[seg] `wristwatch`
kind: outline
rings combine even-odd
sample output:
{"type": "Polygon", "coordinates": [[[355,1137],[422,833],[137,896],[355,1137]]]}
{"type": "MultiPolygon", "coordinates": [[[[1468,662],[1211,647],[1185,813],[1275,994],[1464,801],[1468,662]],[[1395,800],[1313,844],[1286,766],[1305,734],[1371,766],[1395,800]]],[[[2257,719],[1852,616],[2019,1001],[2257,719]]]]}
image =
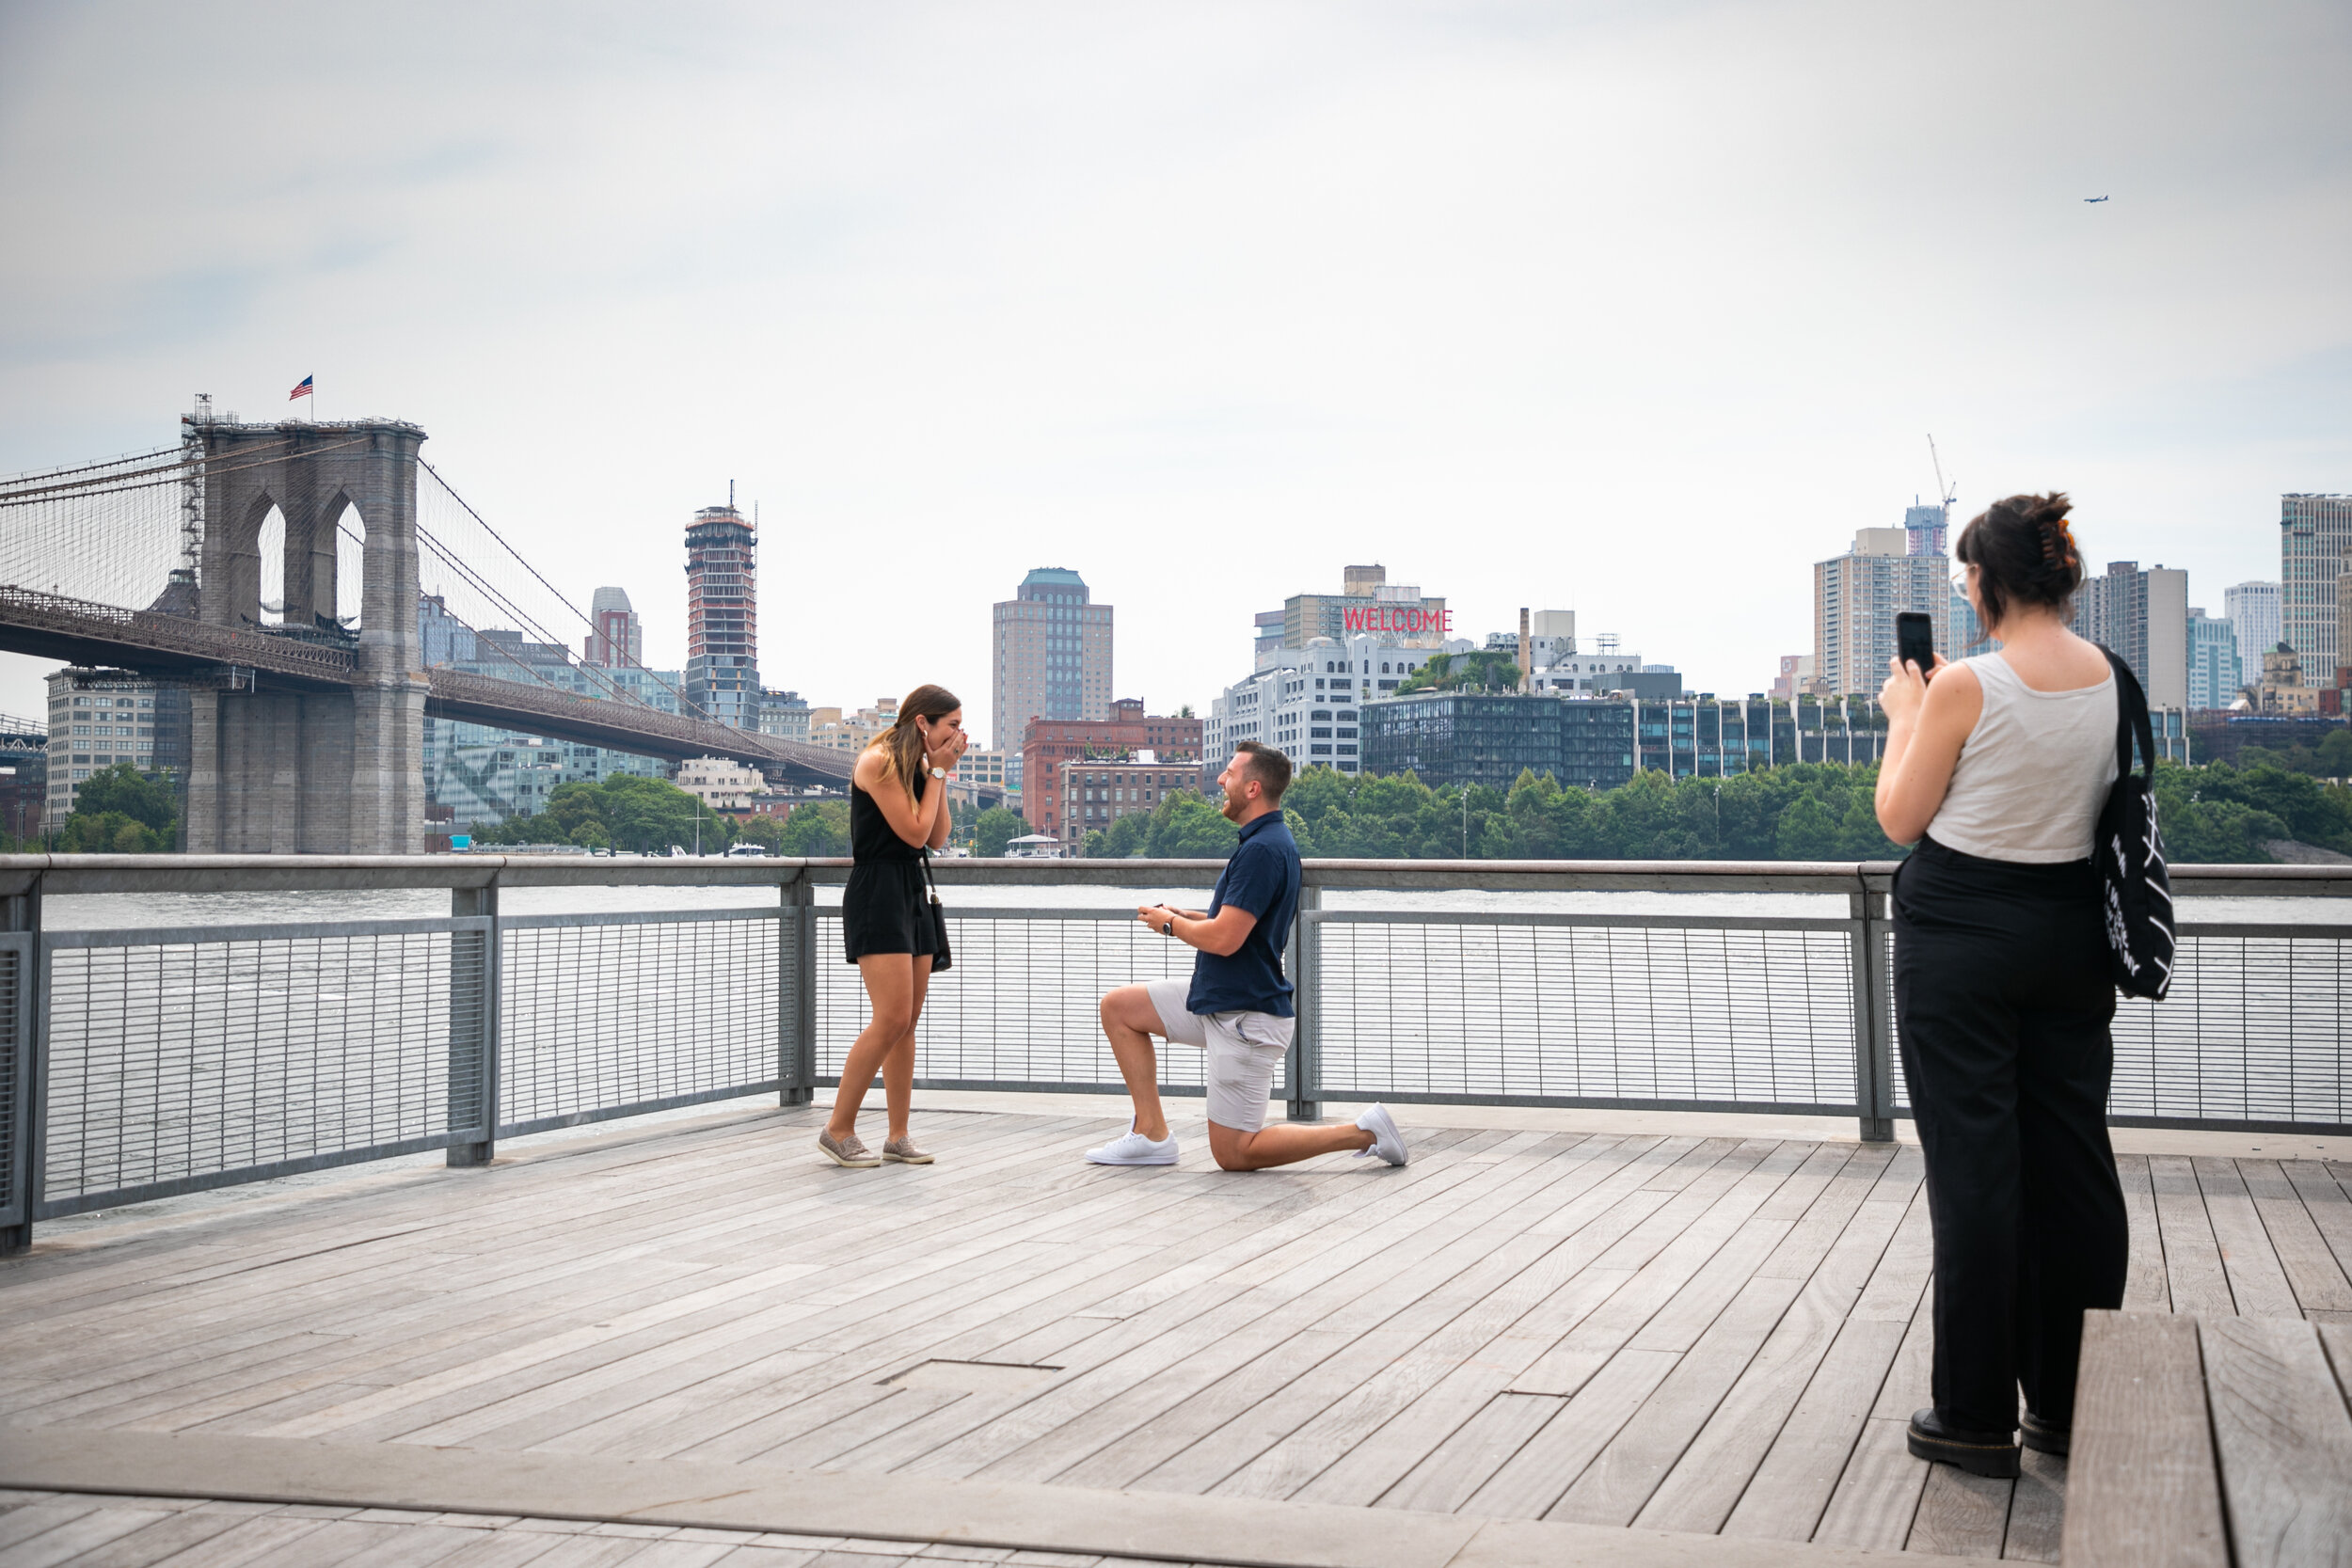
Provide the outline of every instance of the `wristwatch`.
{"type": "Polygon", "coordinates": [[[1163,926],[1161,929],[1164,936],[1172,938],[1173,932],[1173,917],[1171,916],[1163,926]]]}
{"type": "Polygon", "coordinates": [[[929,768],[930,775],[935,779],[945,779],[948,776],[947,770],[933,765],[929,768]]]}

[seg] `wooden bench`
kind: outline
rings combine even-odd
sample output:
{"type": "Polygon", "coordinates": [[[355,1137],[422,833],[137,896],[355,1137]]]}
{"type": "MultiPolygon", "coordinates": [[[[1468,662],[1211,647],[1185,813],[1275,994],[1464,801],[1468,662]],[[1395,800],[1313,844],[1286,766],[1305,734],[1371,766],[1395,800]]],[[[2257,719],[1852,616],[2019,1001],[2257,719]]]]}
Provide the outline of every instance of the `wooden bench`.
{"type": "Polygon", "coordinates": [[[2291,1320],[2095,1311],[2087,1314],[2065,1509],[2062,1560],[2070,1568],[2281,1568],[2352,1562],[2352,1327],[2291,1320]]]}

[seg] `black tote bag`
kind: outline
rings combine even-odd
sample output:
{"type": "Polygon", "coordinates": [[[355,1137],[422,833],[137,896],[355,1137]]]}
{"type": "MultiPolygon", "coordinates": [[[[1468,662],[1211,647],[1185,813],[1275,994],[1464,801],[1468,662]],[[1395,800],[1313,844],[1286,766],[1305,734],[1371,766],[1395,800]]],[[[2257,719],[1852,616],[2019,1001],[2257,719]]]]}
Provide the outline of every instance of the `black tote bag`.
{"type": "Polygon", "coordinates": [[[928,917],[930,922],[935,942],[930,973],[934,974],[949,970],[952,965],[946,913],[931,878],[930,865],[931,852],[927,847],[923,853],[923,866],[928,897],[928,917]]]}
{"type": "Polygon", "coordinates": [[[2154,752],[2151,714],[2142,689],[2129,666],[2112,651],[2102,647],[2115,674],[2118,702],[2117,752],[2119,774],[2099,818],[2093,860],[2102,880],[2102,901],[2114,984],[2128,995],[2162,1001],[2168,990],[2176,952],[2173,908],[2153,789],[2154,752]],[[2136,736],[2143,768],[2135,773],[2132,761],[2136,736]]]}

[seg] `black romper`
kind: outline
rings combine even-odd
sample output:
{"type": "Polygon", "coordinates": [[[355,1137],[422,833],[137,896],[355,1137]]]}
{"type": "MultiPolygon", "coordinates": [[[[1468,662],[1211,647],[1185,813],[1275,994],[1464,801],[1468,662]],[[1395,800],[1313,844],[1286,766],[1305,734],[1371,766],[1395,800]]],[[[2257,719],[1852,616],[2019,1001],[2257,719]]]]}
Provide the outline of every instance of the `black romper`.
{"type": "MultiPolygon", "coordinates": [[[[922,850],[898,837],[869,793],[851,783],[850,807],[853,867],[845,891],[842,918],[847,961],[854,963],[863,956],[887,954],[932,955],[936,945],[921,863],[922,850]]],[[[913,783],[918,805],[930,780],[919,772],[913,783]]]]}

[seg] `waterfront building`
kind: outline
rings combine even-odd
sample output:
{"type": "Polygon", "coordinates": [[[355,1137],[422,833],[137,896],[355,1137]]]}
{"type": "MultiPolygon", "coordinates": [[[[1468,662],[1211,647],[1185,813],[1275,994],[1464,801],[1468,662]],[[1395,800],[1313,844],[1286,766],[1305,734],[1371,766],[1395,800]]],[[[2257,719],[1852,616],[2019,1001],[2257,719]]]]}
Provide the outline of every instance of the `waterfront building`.
{"type": "Polygon", "coordinates": [[[766,784],[758,770],[725,757],[707,756],[688,759],[681,763],[674,781],[676,786],[695,796],[706,806],[715,811],[739,811],[747,809],[753,798],[766,792],[766,784]]]}
{"type": "Polygon", "coordinates": [[[2322,687],[2305,684],[2302,655],[2286,641],[2262,655],[2261,675],[2256,689],[2256,711],[2267,715],[2318,715],[2321,710],[2322,687]]]}
{"type": "Polygon", "coordinates": [[[761,686],[757,667],[755,536],[752,525],[731,505],[701,508],[686,531],[688,597],[688,656],[685,694],[691,711],[735,728],[755,730],[761,686]]]}
{"type": "Polygon", "coordinates": [[[125,672],[68,668],[54,671],[46,679],[48,694],[47,744],[42,750],[45,813],[54,827],[71,814],[78,787],[93,771],[126,763],[150,778],[167,779],[181,791],[190,761],[190,703],[186,687],[143,679],[125,672]]]}
{"type": "Polygon", "coordinates": [[[2352,657],[2339,658],[2337,582],[2347,547],[2352,547],[2352,494],[2286,494],[2281,497],[2280,640],[2301,655],[2303,670],[2314,685],[2327,685],[2339,662],[2352,662],[2352,657]]]}
{"type": "Polygon", "coordinates": [[[2236,700],[2241,684],[2240,666],[2234,631],[2228,620],[2208,617],[2201,608],[2191,607],[2187,612],[2186,638],[2186,692],[2184,705],[2192,711],[2227,708],[2236,700]]]}
{"type": "Polygon", "coordinates": [[[1304,647],[1278,649],[1257,672],[1229,687],[1212,701],[1202,737],[1209,757],[1221,765],[1242,740],[1254,739],[1283,751],[1298,768],[1325,763],[1349,774],[1360,770],[1358,704],[1381,693],[1393,692],[1439,652],[1469,653],[1472,644],[1461,639],[1434,647],[1406,644],[1361,634],[1342,641],[1316,636],[1304,647]]]}
{"type": "Polygon", "coordinates": [[[2282,638],[2281,586],[2279,582],[2253,580],[2228,587],[2224,593],[2224,613],[2233,626],[2243,679],[2250,679],[2259,673],[2262,654],[2275,648],[2282,638]]]}
{"type": "Polygon", "coordinates": [[[1874,695],[1883,684],[1896,649],[1895,618],[1899,611],[1918,611],[1931,616],[1935,647],[1949,658],[1950,562],[1944,555],[1911,555],[1911,531],[1903,528],[1859,529],[1851,550],[1814,565],[1813,587],[1817,676],[1831,694],[1874,695]]]}
{"type": "Polygon", "coordinates": [[[768,689],[761,691],[757,723],[758,733],[806,743],[810,737],[812,708],[796,691],[768,689]]]}
{"type": "Polygon", "coordinates": [[[2187,585],[2185,571],[2156,566],[2143,573],[2134,562],[2112,562],[2103,576],[2087,578],[2075,597],[2073,626],[2077,634],[2103,644],[2122,657],[2138,678],[2151,708],[2179,708],[2188,706],[2187,585]]]}
{"type": "Polygon", "coordinates": [[[1158,765],[1184,765],[1196,780],[1203,773],[1204,721],[1189,715],[1148,716],[1140,700],[1123,698],[1112,704],[1108,718],[1094,721],[1031,720],[1024,732],[1021,761],[1023,814],[1039,832],[1068,844],[1082,843],[1086,823],[1069,818],[1062,772],[1063,764],[1125,762],[1148,752],[1158,765]]]}
{"type": "Polygon", "coordinates": [[[1063,568],[1038,568],[1025,575],[1013,598],[993,605],[992,745],[1002,750],[1020,743],[1032,719],[1057,722],[1097,722],[1109,717],[1113,686],[1114,607],[1092,603],[1089,587],[1077,572],[1063,568]]]}
{"type": "Polygon", "coordinates": [[[643,627],[625,590],[614,585],[594,590],[590,616],[593,629],[583,643],[583,662],[601,667],[643,665],[643,627]]]}
{"type": "Polygon", "coordinates": [[[1201,766],[1198,760],[1160,761],[1154,752],[1144,749],[1126,758],[1064,759],[1055,765],[1053,791],[1060,797],[1056,816],[1062,829],[1057,835],[1075,849],[1083,847],[1085,833],[1104,831],[1119,817],[1151,814],[1168,794],[1201,787],[1201,766]]]}

